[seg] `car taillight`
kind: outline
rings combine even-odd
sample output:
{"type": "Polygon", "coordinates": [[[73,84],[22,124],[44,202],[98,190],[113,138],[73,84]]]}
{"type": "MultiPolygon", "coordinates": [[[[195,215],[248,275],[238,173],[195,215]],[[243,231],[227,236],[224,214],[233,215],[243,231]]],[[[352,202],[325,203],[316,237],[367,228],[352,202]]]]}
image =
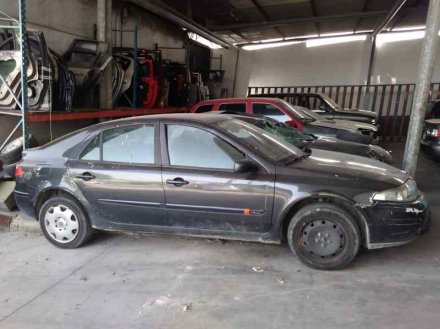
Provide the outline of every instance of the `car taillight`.
{"type": "Polygon", "coordinates": [[[18,165],[16,166],[15,175],[17,177],[22,177],[23,175],[23,170],[21,166],[22,165],[18,165]]]}
{"type": "Polygon", "coordinates": [[[425,132],[427,132],[427,135],[434,137],[440,137],[440,129],[429,129],[425,132]]]}
{"type": "Polygon", "coordinates": [[[0,170],[3,169],[3,163],[4,162],[0,161],[0,170]]]}

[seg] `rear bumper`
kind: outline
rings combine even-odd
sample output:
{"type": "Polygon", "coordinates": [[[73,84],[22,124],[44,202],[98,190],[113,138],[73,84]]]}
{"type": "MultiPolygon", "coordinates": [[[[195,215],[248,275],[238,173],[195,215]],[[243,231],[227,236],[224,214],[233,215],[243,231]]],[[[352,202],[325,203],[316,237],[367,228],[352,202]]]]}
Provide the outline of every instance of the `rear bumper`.
{"type": "Polygon", "coordinates": [[[27,215],[31,217],[36,219],[35,209],[35,205],[33,201],[33,199],[34,193],[29,193],[29,191],[24,192],[16,189],[15,191],[14,189],[14,195],[18,209],[27,215]]]}
{"type": "Polygon", "coordinates": [[[368,249],[374,249],[395,246],[407,243],[413,241],[416,237],[430,230],[431,222],[431,212],[427,201],[422,194],[418,199],[413,202],[408,203],[388,202],[377,202],[371,206],[364,209],[364,213],[368,220],[368,226],[366,244],[368,249]]]}

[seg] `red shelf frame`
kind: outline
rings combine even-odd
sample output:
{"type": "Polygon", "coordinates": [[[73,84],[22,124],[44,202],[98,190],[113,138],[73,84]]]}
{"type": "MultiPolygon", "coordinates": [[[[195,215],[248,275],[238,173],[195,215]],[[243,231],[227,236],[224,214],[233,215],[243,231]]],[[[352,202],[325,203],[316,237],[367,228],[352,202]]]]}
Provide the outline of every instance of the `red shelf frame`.
{"type": "Polygon", "coordinates": [[[119,108],[105,109],[94,109],[96,108],[75,110],[72,112],[54,112],[50,113],[48,112],[40,113],[36,112],[28,113],[28,122],[70,121],[75,120],[82,120],[104,118],[119,118],[136,116],[157,114],[170,113],[182,113],[189,112],[190,109],[186,108],[139,108],[117,107],[119,108]]]}

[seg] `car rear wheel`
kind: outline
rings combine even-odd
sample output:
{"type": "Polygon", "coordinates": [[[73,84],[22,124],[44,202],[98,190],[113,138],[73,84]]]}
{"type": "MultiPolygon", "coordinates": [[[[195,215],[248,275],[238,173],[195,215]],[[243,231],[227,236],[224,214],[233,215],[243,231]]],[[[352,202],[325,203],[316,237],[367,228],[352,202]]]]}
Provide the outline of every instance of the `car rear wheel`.
{"type": "Polygon", "coordinates": [[[92,234],[92,229],[85,213],[76,200],[66,196],[58,196],[48,199],[43,205],[40,210],[39,217],[40,226],[44,235],[49,242],[60,248],[70,249],[79,247],[85,244],[90,238],[92,234]]]}
{"type": "Polygon", "coordinates": [[[314,203],[306,206],[300,209],[294,216],[289,224],[287,235],[289,246],[294,254],[296,254],[303,263],[313,268],[324,270],[331,270],[344,268],[352,261],[358,252],[360,245],[360,235],[358,226],[352,216],[347,212],[341,208],[333,204],[327,203],[314,203]]]}

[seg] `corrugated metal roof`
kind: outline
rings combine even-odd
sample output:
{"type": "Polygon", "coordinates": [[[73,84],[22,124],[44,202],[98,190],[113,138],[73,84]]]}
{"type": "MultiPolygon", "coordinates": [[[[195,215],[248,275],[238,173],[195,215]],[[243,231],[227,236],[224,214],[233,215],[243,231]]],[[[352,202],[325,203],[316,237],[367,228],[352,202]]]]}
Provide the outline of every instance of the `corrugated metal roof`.
{"type": "MultiPolygon", "coordinates": [[[[186,1],[163,0],[164,3],[186,15],[191,14],[193,20],[213,31],[219,36],[232,43],[242,43],[282,37],[288,38],[309,35],[353,31],[372,30],[387,14],[397,0],[188,0],[188,5],[186,1]],[[268,26],[261,26],[262,22],[274,25],[268,26]],[[294,20],[286,23],[282,20],[294,20]]],[[[408,0],[403,8],[391,23],[392,27],[400,27],[424,24],[429,0],[408,0]]]]}

